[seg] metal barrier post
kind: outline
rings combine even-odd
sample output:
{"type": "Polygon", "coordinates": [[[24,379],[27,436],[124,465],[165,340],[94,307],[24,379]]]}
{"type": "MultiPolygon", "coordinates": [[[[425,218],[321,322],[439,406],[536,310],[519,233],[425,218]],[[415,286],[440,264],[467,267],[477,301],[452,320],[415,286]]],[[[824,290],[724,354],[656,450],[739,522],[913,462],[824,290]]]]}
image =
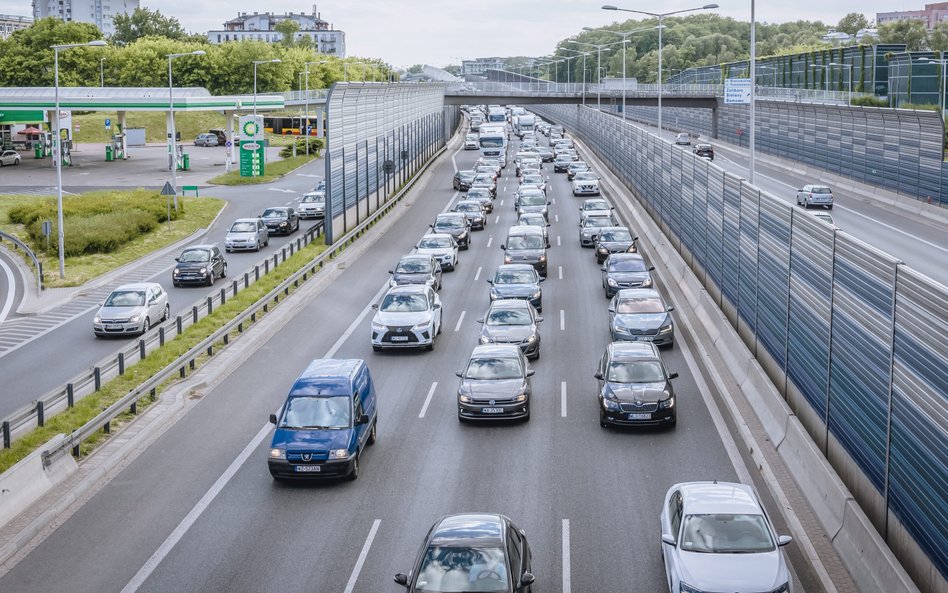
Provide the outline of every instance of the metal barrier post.
{"type": "Polygon", "coordinates": [[[74,383],[67,383],[66,387],[67,403],[67,408],[72,408],[74,405],[74,383]]]}
{"type": "Polygon", "coordinates": [[[94,391],[98,392],[101,387],[101,374],[100,367],[96,366],[93,370],[94,380],[94,391]]]}
{"type": "Polygon", "coordinates": [[[206,303],[207,307],[207,315],[211,315],[213,312],[213,298],[211,297],[207,297],[206,303]]]}
{"type": "Polygon", "coordinates": [[[118,368],[118,372],[120,376],[124,375],[125,369],[125,357],[124,352],[119,352],[117,356],[118,368]]]}
{"type": "Polygon", "coordinates": [[[11,427],[9,421],[2,421],[2,428],[3,448],[9,449],[11,445],[11,427]]]}
{"type": "Polygon", "coordinates": [[[36,403],[36,407],[37,423],[39,427],[43,427],[45,423],[44,404],[43,400],[38,400],[36,403]]]}

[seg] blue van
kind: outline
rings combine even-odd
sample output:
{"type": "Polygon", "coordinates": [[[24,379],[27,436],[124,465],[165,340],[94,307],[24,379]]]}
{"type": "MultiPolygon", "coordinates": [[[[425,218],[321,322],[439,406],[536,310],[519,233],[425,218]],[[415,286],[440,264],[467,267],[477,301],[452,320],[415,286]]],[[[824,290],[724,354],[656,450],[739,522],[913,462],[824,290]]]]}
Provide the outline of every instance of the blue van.
{"type": "Polygon", "coordinates": [[[269,471],[275,480],[296,478],[343,477],[353,480],[358,477],[360,460],[364,447],[375,443],[377,426],[377,404],[374,384],[365,361],[357,359],[317,359],[312,362],[296,380],[278,414],[270,414],[270,422],[276,426],[268,456],[269,471]]]}

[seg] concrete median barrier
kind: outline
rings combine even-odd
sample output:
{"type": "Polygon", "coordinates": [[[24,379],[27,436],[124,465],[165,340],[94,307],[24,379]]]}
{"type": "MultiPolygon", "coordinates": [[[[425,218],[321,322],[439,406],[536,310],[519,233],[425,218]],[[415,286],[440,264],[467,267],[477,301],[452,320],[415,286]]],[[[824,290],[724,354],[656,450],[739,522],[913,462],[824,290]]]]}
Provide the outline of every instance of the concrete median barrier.
{"type": "Polygon", "coordinates": [[[12,521],[25,509],[79,469],[73,457],[66,455],[58,459],[48,467],[44,467],[42,460],[42,452],[63,440],[66,436],[59,433],[44,446],[33,452],[0,475],[0,529],[12,521]]]}

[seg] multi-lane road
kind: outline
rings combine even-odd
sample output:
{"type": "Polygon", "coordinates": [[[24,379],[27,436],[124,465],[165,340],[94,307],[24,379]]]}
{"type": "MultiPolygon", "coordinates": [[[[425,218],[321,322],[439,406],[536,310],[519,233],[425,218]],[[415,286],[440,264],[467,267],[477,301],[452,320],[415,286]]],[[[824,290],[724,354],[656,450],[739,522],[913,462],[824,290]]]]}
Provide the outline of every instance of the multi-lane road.
{"type": "MultiPolygon", "coordinates": [[[[707,479],[734,480],[748,472],[716,410],[681,326],[677,346],[662,353],[670,371],[677,371],[678,423],[675,430],[610,430],[599,428],[594,368],[609,340],[607,311],[594,254],[578,244],[578,199],[571,196],[566,178],[545,167],[551,180],[550,275],[545,283],[541,357],[534,364],[532,418],[527,424],[462,425],[456,420],[456,374],[478,341],[478,319],[489,303],[487,279],[504,258],[500,247],[508,227],[515,222],[513,166],[505,170],[487,230],[474,233],[470,250],[462,252],[457,270],[443,277],[444,330],[432,352],[373,352],[369,340],[372,306],[384,292],[390,267],[413,246],[436,216],[460,197],[450,189],[453,172],[474,163],[476,152],[457,152],[437,164],[423,193],[377,241],[258,350],[51,533],[11,565],[0,568],[0,591],[32,592],[331,591],[342,593],[400,591],[391,576],[409,569],[426,530],[442,515],[464,511],[493,511],[508,514],[527,534],[533,550],[537,592],[630,591],[648,593],[665,590],[658,520],[663,494],[674,482],[707,479]],[[274,483],[267,472],[266,454],[271,428],[266,417],[280,405],[290,384],[310,360],[321,357],[364,358],[375,379],[379,405],[378,444],[366,451],[358,481],[288,486],[274,483]]],[[[787,548],[805,591],[819,591],[793,543],[787,548]]]]}

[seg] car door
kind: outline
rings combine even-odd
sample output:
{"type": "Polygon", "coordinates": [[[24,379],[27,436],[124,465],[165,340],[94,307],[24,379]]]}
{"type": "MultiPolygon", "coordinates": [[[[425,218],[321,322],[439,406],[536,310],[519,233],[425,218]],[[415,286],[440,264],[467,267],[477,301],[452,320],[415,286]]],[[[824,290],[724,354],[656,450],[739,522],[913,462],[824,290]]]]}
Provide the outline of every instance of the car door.
{"type": "Polygon", "coordinates": [[[262,220],[257,220],[257,232],[258,238],[262,244],[267,238],[269,233],[268,228],[262,220]]]}
{"type": "Polygon", "coordinates": [[[223,257],[218,247],[212,247],[211,254],[212,272],[214,276],[223,276],[223,257]]]}
{"type": "Polygon", "coordinates": [[[510,569],[511,591],[518,591],[521,577],[525,571],[524,562],[522,541],[520,535],[512,524],[508,524],[506,548],[510,569]]]}
{"type": "Polygon", "coordinates": [[[666,524],[662,525],[663,532],[667,529],[674,539],[675,544],[673,545],[662,543],[664,559],[665,559],[667,577],[670,591],[679,582],[680,578],[678,563],[678,552],[679,534],[681,526],[683,510],[683,500],[680,491],[676,490],[668,497],[666,512],[666,524]]]}
{"type": "Polygon", "coordinates": [[[443,270],[439,259],[432,257],[432,263],[435,276],[436,284],[440,290],[442,284],[443,270]]]}
{"type": "Polygon", "coordinates": [[[299,220],[299,215],[294,208],[290,207],[288,210],[289,225],[291,229],[297,227],[299,220]]]}
{"type": "Polygon", "coordinates": [[[362,381],[357,377],[356,384],[352,396],[353,415],[352,416],[353,422],[354,442],[356,446],[357,452],[361,452],[364,446],[368,433],[368,423],[360,423],[359,420],[361,416],[365,411],[361,395],[362,391],[358,384],[362,381]]]}
{"type": "Polygon", "coordinates": [[[160,301],[160,289],[152,287],[146,292],[147,298],[147,315],[152,322],[153,322],[160,318],[160,314],[162,305],[160,301]]]}

